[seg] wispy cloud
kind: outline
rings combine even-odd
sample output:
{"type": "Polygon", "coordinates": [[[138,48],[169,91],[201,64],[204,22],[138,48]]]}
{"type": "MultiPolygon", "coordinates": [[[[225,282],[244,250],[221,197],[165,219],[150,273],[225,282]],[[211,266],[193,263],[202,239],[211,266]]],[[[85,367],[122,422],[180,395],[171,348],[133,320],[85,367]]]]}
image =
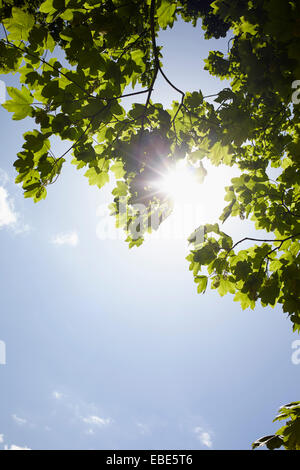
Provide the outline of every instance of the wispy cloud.
{"type": "Polygon", "coordinates": [[[0,184],[1,186],[5,186],[10,180],[9,176],[8,175],[4,170],[0,168],[0,184]]]}
{"type": "Polygon", "coordinates": [[[27,422],[27,420],[18,416],[15,413],[14,415],[13,413],[12,418],[16,424],[20,425],[21,426],[26,424],[27,422]]]}
{"type": "Polygon", "coordinates": [[[90,435],[90,436],[95,434],[95,431],[91,428],[87,429],[85,432],[85,434],[90,435]]]}
{"type": "Polygon", "coordinates": [[[6,227],[12,229],[15,234],[19,234],[30,231],[29,225],[24,223],[21,216],[15,209],[14,201],[9,195],[9,191],[7,190],[7,186],[13,183],[11,179],[5,171],[0,168],[0,228],[6,227]]]}
{"type": "Polygon", "coordinates": [[[111,419],[109,418],[102,418],[98,416],[94,415],[90,415],[92,416],[84,417],[83,416],[82,421],[87,424],[92,425],[99,426],[101,427],[107,425],[111,423],[111,419]]]}
{"type": "Polygon", "coordinates": [[[8,194],[5,188],[1,186],[0,187],[0,228],[4,226],[11,226],[16,224],[17,220],[17,215],[14,209],[13,201],[8,198],[8,194]]]}
{"type": "Polygon", "coordinates": [[[67,245],[72,246],[74,247],[78,245],[79,239],[77,232],[73,231],[74,232],[62,233],[58,234],[52,238],[51,242],[54,244],[59,245],[67,245]]]}
{"type": "Polygon", "coordinates": [[[52,395],[56,400],[61,400],[64,396],[64,394],[60,392],[56,391],[54,391],[53,390],[52,395]]]}
{"type": "Polygon", "coordinates": [[[10,447],[7,445],[4,446],[4,450],[31,450],[31,449],[27,447],[23,447],[12,444],[11,446],[10,444],[10,447]]]}
{"type": "MultiPolygon", "coordinates": [[[[3,450],[32,450],[26,446],[24,447],[13,444],[9,445],[5,444],[3,448],[5,449],[3,450]]],[[[0,434],[0,444],[4,444],[4,434],[0,434]]],[[[15,416],[17,415],[12,415],[15,416]]]]}
{"type": "Polygon", "coordinates": [[[91,436],[102,429],[107,427],[114,422],[112,418],[103,416],[102,412],[96,405],[74,397],[72,393],[63,393],[57,389],[52,392],[52,396],[56,403],[56,406],[60,406],[61,413],[64,408],[72,423],[76,422],[84,433],[91,436]]]}
{"type": "Polygon", "coordinates": [[[208,432],[204,430],[200,427],[198,426],[194,428],[194,432],[196,436],[196,437],[201,443],[203,445],[209,448],[212,448],[213,443],[212,442],[211,434],[208,432]]]}
{"type": "Polygon", "coordinates": [[[150,431],[149,426],[143,423],[139,422],[136,423],[138,428],[141,435],[145,435],[150,433],[150,431]]]}

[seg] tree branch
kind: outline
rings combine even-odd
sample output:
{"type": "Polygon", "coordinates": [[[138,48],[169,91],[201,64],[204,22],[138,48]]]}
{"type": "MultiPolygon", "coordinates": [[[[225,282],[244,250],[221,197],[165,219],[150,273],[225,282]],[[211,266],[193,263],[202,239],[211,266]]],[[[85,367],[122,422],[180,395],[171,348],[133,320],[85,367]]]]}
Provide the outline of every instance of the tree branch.
{"type": "Polygon", "coordinates": [[[289,239],[300,237],[300,233],[298,233],[293,235],[292,235],[284,239],[259,239],[248,237],[246,237],[242,239],[237,242],[227,251],[227,255],[237,246],[243,242],[246,241],[264,242],[267,243],[274,243],[276,242],[281,244],[273,250],[271,251],[275,251],[280,248],[285,241],[291,240],[289,239]]]}
{"type": "MultiPolygon", "coordinates": [[[[145,112],[146,112],[148,106],[150,101],[151,95],[153,91],[154,84],[156,80],[159,68],[159,62],[156,49],[157,47],[156,43],[155,30],[155,0],[151,0],[150,11],[150,26],[152,45],[154,57],[154,64],[155,64],[153,77],[149,88],[147,99],[145,105],[145,112]]],[[[141,130],[143,134],[144,126],[145,113],[142,116],[141,129],[141,130]]]]}

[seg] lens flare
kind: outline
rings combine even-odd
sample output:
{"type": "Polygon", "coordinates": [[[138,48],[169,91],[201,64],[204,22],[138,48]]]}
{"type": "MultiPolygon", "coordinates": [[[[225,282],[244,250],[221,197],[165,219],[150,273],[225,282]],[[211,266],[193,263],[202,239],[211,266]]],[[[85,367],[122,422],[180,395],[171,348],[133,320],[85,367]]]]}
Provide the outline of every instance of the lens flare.
{"type": "Polygon", "coordinates": [[[158,183],[159,187],[165,194],[171,198],[174,204],[195,203],[200,198],[201,187],[198,182],[195,175],[195,169],[187,164],[186,160],[182,160],[177,163],[175,167],[164,175],[158,183]]]}

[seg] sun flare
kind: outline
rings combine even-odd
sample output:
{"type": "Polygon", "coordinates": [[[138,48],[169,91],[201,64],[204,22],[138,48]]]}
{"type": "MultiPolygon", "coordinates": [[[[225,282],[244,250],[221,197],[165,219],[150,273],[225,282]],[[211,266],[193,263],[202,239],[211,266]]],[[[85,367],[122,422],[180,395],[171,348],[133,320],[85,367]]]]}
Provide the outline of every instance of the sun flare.
{"type": "Polygon", "coordinates": [[[180,160],[182,161],[177,162],[176,166],[165,174],[158,183],[161,190],[169,196],[172,200],[175,206],[179,204],[193,204],[199,198],[200,194],[200,187],[199,183],[196,178],[195,173],[195,168],[189,166],[185,160],[180,160]]]}
{"type": "Polygon", "coordinates": [[[158,178],[156,184],[160,192],[162,192],[173,202],[173,210],[171,215],[161,226],[160,235],[163,231],[168,239],[172,238],[172,233],[175,239],[186,239],[195,228],[201,221],[203,212],[201,195],[202,191],[201,185],[196,177],[197,169],[191,166],[185,158],[177,162],[175,166],[168,170],[158,178]]]}
{"type": "Polygon", "coordinates": [[[201,177],[201,171],[188,163],[187,158],[177,162],[173,168],[160,175],[155,186],[173,201],[173,212],[161,226],[160,232],[165,232],[167,237],[174,232],[174,238],[186,238],[199,226],[206,223],[215,223],[218,219],[224,206],[225,186],[228,186],[232,177],[240,175],[238,170],[230,167],[223,166],[215,167],[209,162],[205,160],[205,170],[202,166],[203,173],[201,177]]]}

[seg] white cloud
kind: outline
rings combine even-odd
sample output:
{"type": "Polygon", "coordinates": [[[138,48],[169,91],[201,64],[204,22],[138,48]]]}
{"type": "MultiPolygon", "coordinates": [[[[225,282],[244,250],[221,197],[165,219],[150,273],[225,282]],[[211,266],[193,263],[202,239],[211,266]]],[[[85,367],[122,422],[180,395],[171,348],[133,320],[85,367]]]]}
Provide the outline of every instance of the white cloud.
{"type": "Polygon", "coordinates": [[[30,230],[30,226],[24,223],[20,214],[15,211],[14,202],[10,196],[6,188],[7,185],[11,185],[13,182],[6,172],[0,168],[0,228],[5,227],[11,228],[16,235],[21,234],[30,230]]]}
{"type": "Polygon", "coordinates": [[[52,396],[57,400],[59,400],[63,398],[64,397],[63,393],[57,391],[53,391],[52,396]]]}
{"type": "Polygon", "coordinates": [[[8,175],[4,170],[0,168],[0,184],[4,186],[10,181],[10,179],[8,175]]]}
{"type": "Polygon", "coordinates": [[[8,199],[8,194],[5,188],[1,186],[0,187],[0,228],[4,226],[11,226],[17,223],[17,215],[14,210],[14,207],[12,201],[8,199]]]}
{"type": "MultiPolygon", "coordinates": [[[[4,446],[4,450],[32,450],[26,446],[24,447],[13,444],[9,445],[5,444],[4,446]]],[[[26,420],[23,420],[15,415],[13,415],[13,419],[16,421],[17,419],[18,424],[25,424],[26,420]]],[[[0,434],[0,444],[3,444],[4,442],[4,434],[0,434]]]]}
{"type": "Polygon", "coordinates": [[[82,418],[82,421],[85,423],[90,425],[103,426],[107,425],[111,423],[111,419],[109,418],[102,418],[95,415],[93,415],[86,417],[82,418]]]}
{"type": "Polygon", "coordinates": [[[90,428],[86,431],[84,432],[88,435],[94,435],[95,433],[93,429],[91,428],[90,428]]]}
{"type": "Polygon", "coordinates": [[[21,425],[25,425],[27,422],[27,420],[23,418],[18,417],[16,414],[13,414],[12,417],[16,424],[21,425]]]}
{"type": "Polygon", "coordinates": [[[194,430],[196,437],[201,443],[203,445],[209,448],[213,447],[211,446],[213,445],[211,436],[209,432],[205,431],[200,427],[195,427],[194,430]]]}
{"type": "Polygon", "coordinates": [[[78,399],[78,397],[74,397],[70,391],[64,391],[64,393],[55,388],[52,392],[52,397],[54,398],[56,406],[60,406],[61,410],[65,409],[72,423],[76,422],[80,427],[81,431],[87,435],[93,436],[97,432],[113,423],[113,419],[109,417],[102,417],[102,412],[97,405],[78,399]]]}
{"type": "Polygon", "coordinates": [[[149,434],[150,431],[148,426],[147,425],[140,422],[136,423],[141,435],[149,434]]]}
{"type": "Polygon", "coordinates": [[[69,245],[74,247],[78,245],[79,239],[78,234],[75,232],[67,232],[69,233],[64,233],[58,234],[54,237],[51,240],[53,244],[62,245],[69,245]]]}
{"type": "Polygon", "coordinates": [[[11,444],[9,448],[8,445],[6,445],[4,446],[4,450],[31,450],[31,449],[27,447],[23,447],[12,444],[12,446],[11,444]]]}

